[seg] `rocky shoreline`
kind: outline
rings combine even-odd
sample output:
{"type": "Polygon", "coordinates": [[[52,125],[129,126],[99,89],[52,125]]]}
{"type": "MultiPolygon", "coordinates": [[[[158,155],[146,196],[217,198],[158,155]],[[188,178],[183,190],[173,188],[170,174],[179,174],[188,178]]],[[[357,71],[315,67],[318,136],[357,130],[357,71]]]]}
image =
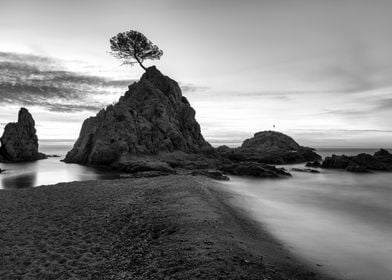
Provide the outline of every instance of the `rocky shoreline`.
{"type": "Polygon", "coordinates": [[[1,236],[2,260],[0,264],[0,278],[7,279],[197,279],[326,279],[326,277],[314,272],[295,258],[263,229],[247,218],[246,214],[233,207],[229,202],[233,197],[226,193],[211,180],[197,176],[167,176],[158,178],[126,179],[65,183],[37,188],[7,191],[0,191],[1,236]]]}
{"type": "Polygon", "coordinates": [[[361,153],[355,156],[338,155],[334,155],[325,158],[321,165],[322,168],[340,169],[351,172],[361,173],[365,173],[373,171],[392,171],[392,154],[385,149],[381,149],[372,155],[364,153],[361,153]]]}

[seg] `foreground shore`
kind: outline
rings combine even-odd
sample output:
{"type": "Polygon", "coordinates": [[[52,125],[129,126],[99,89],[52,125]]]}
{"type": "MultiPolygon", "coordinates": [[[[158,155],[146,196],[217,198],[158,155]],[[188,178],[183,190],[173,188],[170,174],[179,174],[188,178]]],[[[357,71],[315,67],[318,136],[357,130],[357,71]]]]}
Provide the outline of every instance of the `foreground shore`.
{"type": "Polygon", "coordinates": [[[0,264],[0,279],[328,279],[311,271],[298,261],[266,232],[261,229],[238,210],[229,204],[229,195],[216,187],[216,183],[206,178],[187,176],[169,176],[147,179],[123,179],[65,183],[37,188],[0,191],[0,246],[2,254],[0,264]]]}

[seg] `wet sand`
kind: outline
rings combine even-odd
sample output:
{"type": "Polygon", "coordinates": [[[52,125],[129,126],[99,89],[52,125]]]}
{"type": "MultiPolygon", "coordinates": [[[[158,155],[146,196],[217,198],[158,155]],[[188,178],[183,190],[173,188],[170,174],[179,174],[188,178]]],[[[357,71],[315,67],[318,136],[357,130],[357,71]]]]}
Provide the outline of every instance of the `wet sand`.
{"type": "Polygon", "coordinates": [[[236,197],[223,191],[219,183],[202,177],[182,176],[168,176],[145,179],[123,179],[65,183],[35,188],[0,191],[0,279],[302,279],[330,279],[313,271],[294,257],[266,231],[247,217],[247,215],[231,205],[230,201],[236,197]]]}

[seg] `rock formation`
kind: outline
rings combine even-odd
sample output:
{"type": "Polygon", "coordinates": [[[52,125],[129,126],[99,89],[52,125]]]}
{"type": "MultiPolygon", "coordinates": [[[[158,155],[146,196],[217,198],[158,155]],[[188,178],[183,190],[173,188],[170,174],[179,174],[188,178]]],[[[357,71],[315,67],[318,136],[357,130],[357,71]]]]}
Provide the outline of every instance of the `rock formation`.
{"type": "Polygon", "coordinates": [[[223,146],[217,148],[216,152],[224,157],[238,161],[251,161],[274,164],[295,163],[310,161],[318,161],[322,158],[311,148],[301,146],[290,137],[282,133],[273,131],[264,131],[254,134],[254,137],[245,140],[239,148],[230,149],[229,147],[223,146]]]}
{"type": "Polygon", "coordinates": [[[117,170],[133,174],[132,176],[160,176],[166,174],[171,174],[185,170],[192,170],[197,174],[218,178],[227,178],[219,175],[219,171],[210,171],[222,168],[221,170],[232,174],[243,174],[261,177],[275,177],[286,176],[287,173],[268,165],[257,163],[234,163],[229,159],[221,157],[202,136],[199,125],[195,119],[195,112],[187,100],[182,94],[177,82],[164,75],[154,67],[149,67],[139,81],[129,86],[128,91],[121,97],[117,103],[100,111],[95,117],[91,117],[84,121],[79,136],[72,150],[68,152],[64,160],[65,162],[89,165],[105,165],[117,170]]]}
{"type": "MultiPolygon", "coordinates": [[[[95,117],[91,117],[84,121],[78,138],[72,150],[68,152],[65,158],[64,162],[94,165],[118,165],[122,162],[126,162],[130,160],[134,163],[135,158],[179,151],[189,154],[211,151],[212,147],[202,136],[199,125],[195,119],[195,112],[186,98],[182,94],[177,82],[164,75],[153,66],[147,69],[139,81],[129,86],[129,90],[122,96],[118,102],[100,111],[95,117]]],[[[151,166],[162,166],[158,164],[147,164],[151,166]]]]}
{"type": "Polygon", "coordinates": [[[388,152],[388,151],[384,149],[380,149],[380,150],[374,153],[374,158],[379,161],[383,163],[388,169],[392,169],[392,154],[388,152]]]}
{"type": "Polygon", "coordinates": [[[326,157],[322,164],[322,168],[344,169],[351,172],[368,172],[372,170],[377,171],[381,171],[392,170],[392,155],[386,149],[382,149],[378,151],[373,155],[362,153],[355,156],[335,155],[329,156],[331,157],[326,157]]]}
{"type": "Polygon", "coordinates": [[[310,173],[319,173],[321,172],[315,169],[309,168],[291,168],[290,170],[295,172],[310,173]]]}
{"type": "Polygon", "coordinates": [[[0,155],[1,161],[12,162],[32,161],[42,159],[47,157],[38,151],[38,140],[35,127],[35,122],[28,110],[24,108],[21,108],[18,115],[18,121],[15,123],[9,123],[5,126],[3,135],[1,138],[1,142],[0,155]]]}
{"type": "Polygon", "coordinates": [[[234,175],[243,176],[250,176],[262,178],[274,178],[287,177],[292,175],[283,168],[277,168],[271,165],[255,162],[247,161],[249,162],[240,162],[223,164],[219,166],[219,170],[221,170],[226,173],[234,175]]]}

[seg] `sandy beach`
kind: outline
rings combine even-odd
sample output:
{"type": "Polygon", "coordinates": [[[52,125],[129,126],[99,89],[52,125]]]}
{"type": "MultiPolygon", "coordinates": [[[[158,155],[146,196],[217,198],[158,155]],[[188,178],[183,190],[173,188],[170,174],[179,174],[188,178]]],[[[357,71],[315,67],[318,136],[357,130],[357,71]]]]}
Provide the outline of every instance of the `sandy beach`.
{"type": "Polygon", "coordinates": [[[55,185],[24,189],[0,191],[0,279],[329,279],[311,270],[293,256],[266,231],[229,203],[233,195],[222,190],[218,182],[202,177],[193,177],[184,175],[142,179],[125,179],[62,183],[55,185]]]}

